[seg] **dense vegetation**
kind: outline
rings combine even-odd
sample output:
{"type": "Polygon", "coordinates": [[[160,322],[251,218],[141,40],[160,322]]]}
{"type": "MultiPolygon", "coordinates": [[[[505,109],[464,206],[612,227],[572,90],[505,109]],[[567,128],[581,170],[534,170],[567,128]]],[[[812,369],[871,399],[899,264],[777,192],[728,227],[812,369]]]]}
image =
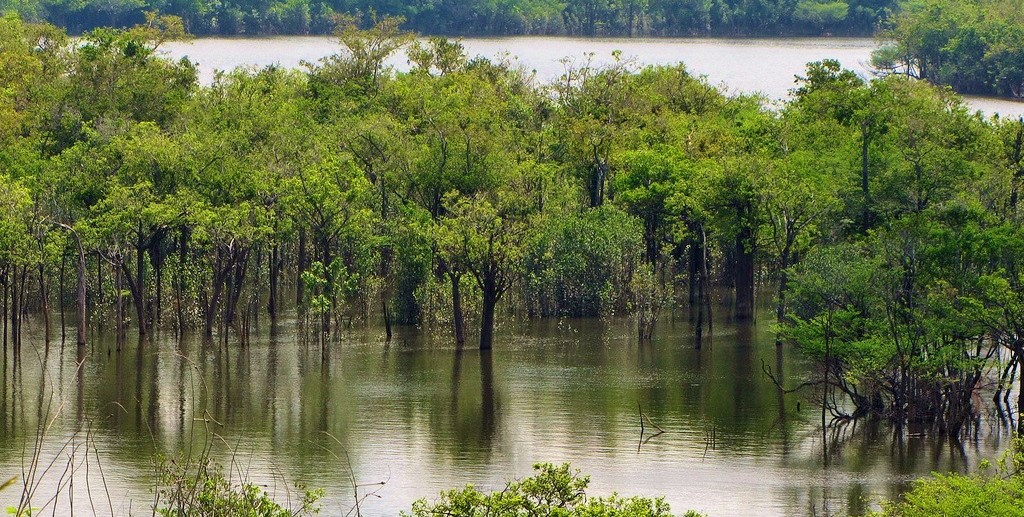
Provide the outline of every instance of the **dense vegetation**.
{"type": "Polygon", "coordinates": [[[97,0],[66,1],[60,0],[0,0],[0,13],[12,11],[27,19],[50,22],[76,33],[104,26],[128,26],[143,21],[143,12],[156,10],[183,18],[189,31],[196,34],[325,34],[333,30],[336,14],[351,15],[370,14],[405,17],[410,29],[427,34],[466,35],[548,34],[633,36],[637,35],[688,36],[692,35],[871,34],[880,20],[896,8],[896,0],[803,0],[782,2],[762,0],[630,0],[623,2],[604,0],[506,0],[499,2],[475,0],[403,1],[356,0],[228,0],[224,1],[130,0],[101,1],[97,0]]]}
{"type": "Polygon", "coordinates": [[[986,461],[980,466],[980,471],[969,475],[957,474],[937,474],[916,480],[912,488],[895,501],[882,502],[882,512],[873,513],[873,517],[923,517],[940,516],[977,517],[1013,517],[1021,514],[1021,501],[1024,496],[1024,442],[1019,435],[1012,445],[994,466],[986,461]]]}
{"type": "Polygon", "coordinates": [[[884,73],[900,73],[951,86],[962,93],[1024,97],[1024,3],[1019,0],[920,0],[906,3],[902,12],[889,20],[890,25],[880,36],[891,42],[874,53],[874,65],[884,73]]]}
{"type": "Polygon", "coordinates": [[[160,465],[153,514],[162,517],[309,517],[320,514],[319,500],[324,496],[324,489],[308,490],[300,486],[296,488],[298,492],[294,507],[286,507],[272,497],[263,487],[245,479],[238,481],[232,479],[234,472],[225,475],[225,468],[211,461],[205,451],[200,458],[179,457],[172,461],[165,461],[160,465]]]}
{"type": "MultiPolygon", "coordinates": [[[[672,517],[669,505],[660,498],[624,497],[614,494],[607,497],[588,496],[589,477],[568,465],[536,464],[534,476],[508,482],[503,490],[485,493],[471,486],[442,492],[438,500],[433,502],[422,499],[413,503],[411,513],[402,512],[402,516],[415,517],[446,516],[450,517],[521,516],[557,515],[567,517],[672,517]]],[[[155,513],[164,517],[207,516],[212,517],[299,517],[317,515],[321,511],[318,502],[323,495],[323,490],[308,490],[298,487],[303,494],[295,508],[285,508],[260,487],[248,481],[233,482],[225,476],[224,469],[208,460],[179,459],[162,465],[155,513]]],[[[703,517],[695,512],[689,511],[682,517],[703,517]]],[[[360,514],[357,504],[350,513],[360,514]]]]}
{"type": "Polygon", "coordinates": [[[174,18],[156,18],[130,31],[99,29],[72,45],[59,30],[7,17],[0,23],[0,243],[4,349],[19,355],[26,314],[40,313],[49,336],[51,314],[76,306],[79,344],[87,341],[87,326],[113,328],[122,338],[130,325],[143,337],[163,328],[247,341],[255,322],[297,305],[304,327],[326,350],[348,326],[383,321],[389,337],[394,321],[446,331],[459,346],[471,339],[490,349],[499,318],[634,315],[640,339],[650,339],[663,307],[676,303],[690,307],[698,347],[718,309],[741,321],[753,318],[756,288],[774,292],[776,318],[789,338],[821,361],[822,418],[872,414],[954,435],[972,424],[978,410],[974,394],[994,376],[1000,408],[1024,358],[1020,187],[1024,176],[1024,124],[972,115],[955,94],[900,75],[868,83],[830,61],[811,64],[787,106],[771,111],[755,96],[729,97],[679,66],[637,68],[623,61],[604,68],[574,67],[555,84],[543,85],[512,65],[464,56],[460,45],[440,38],[411,46],[412,70],[399,74],[384,67],[384,58],[411,40],[388,18],[369,31],[345,30],[340,53],[300,71],[272,68],[221,73],[211,86],[198,86],[193,65],[160,58],[158,45],[183,30],[174,18]]]}
{"type": "MultiPolygon", "coordinates": [[[[444,492],[436,502],[421,500],[414,503],[411,514],[402,514],[409,517],[449,516],[453,517],[520,516],[555,515],[569,517],[590,517],[609,516],[632,517],[672,517],[669,505],[659,498],[623,497],[614,494],[608,497],[587,497],[586,490],[589,484],[589,478],[567,464],[556,466],[549,464],[534,465],[535,475],[521,480],[510,481],[503,490],[488,493],[484,493],[471,486],[444,492]]],[[[689,511],[683,517],[702,517],[697,512],[689,511]]]]}

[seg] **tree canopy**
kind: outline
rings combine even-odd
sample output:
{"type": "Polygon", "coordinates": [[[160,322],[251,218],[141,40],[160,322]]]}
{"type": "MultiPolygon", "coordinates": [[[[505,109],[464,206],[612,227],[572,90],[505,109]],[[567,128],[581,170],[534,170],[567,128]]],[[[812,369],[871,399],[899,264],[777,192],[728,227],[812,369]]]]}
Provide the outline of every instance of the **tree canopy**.
{"type": "Polygon", "coordinates": [[[878,23],[897,9],[898,0],[801,0],[797,2],[779,2],[759,0],[630,0],[623,2],[604,0],[511,0],[500,2],[473,0],[444,0],[432,2],[364,0],[244,0],[210,1],[121,0],[115,1],[82,0],[74,2],[43,0],[0,1],[0,12],[14,12],[26,19],[50,22],[76,33],[106,26],[125,27],[142,22],[147,11],[156,11],[181,17],[189,31],[196,34],[251,35],[290,34],[328,34],[336,27],[337,19],[403,17],[409,29],[432,35],[493,35],[538,34],[639,36],[750,35],[772,36],[789,35],[871,34],[878,23]]]}

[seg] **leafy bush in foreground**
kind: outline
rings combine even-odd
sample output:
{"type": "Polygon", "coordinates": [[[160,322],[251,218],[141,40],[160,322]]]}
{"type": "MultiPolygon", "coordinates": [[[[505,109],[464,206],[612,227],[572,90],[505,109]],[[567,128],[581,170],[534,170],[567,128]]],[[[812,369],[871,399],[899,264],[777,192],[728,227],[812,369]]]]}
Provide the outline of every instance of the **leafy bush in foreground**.
{"type": "Polygon", "coordinates": [[[1019,476],[1004,478],[996,476],[949,474],[936,474],[916,481],[912,490],[904,495],[899,501],[883,504],[883,511],[877,516],[894,517],[922,517],[945,516],[970,517],[1000,517],[1020,516],[1024,511],[1021,504],[1024,499],[1024,480],[1019,476]]]}
{"type": "Polygon", "coordinates": [[[898,501],[884,502],[882,512],[877,513],[874,517],[922,517],[945,516],[968,517],[1007,517],[1024,515],[1024,440],[1017,436],[1010,448],[996,464],[995,470],[987,461],[982,463],[980,472],[968,475],[958,474],[934,474],[929,477],[916,480],[911,490],[903,495],[898,501]]]}
{"type": "MultiPolygon", "coordinates": [[[[536,464],[534,468],[536,475],[522,480],[509,482],[504,490],[488,493],[484,493],[471,486],[443,492],[439,500],[432,503],[422,499],[414,503],[411,514],[403,513],[403,517],[430,517],[439,516],[462,517],[508,516],[612,517],[671,517],[669,505],[661,498],[623,497],[613,494],[608,497],[588,497],[585,492],[590,478],[568,465],[536,464]]],[[[683,517],[701,517],[698,513],[690,511],[683,517]]]]}
{"type": "Polygon", "coordinates": [[[247,481],[235,484],[225,477],[222,467],[204,458],[199,462],[171,461],[161,467],[161,481],[155,513],[163,517],[207,516],[226,517],[294,517],[314,515],[320,511],[317,502],[323,495],[323,489],[304,490],[299,506],[294,509],[287,508],[272,499],[270,495],[257,485],[247,481]]]}

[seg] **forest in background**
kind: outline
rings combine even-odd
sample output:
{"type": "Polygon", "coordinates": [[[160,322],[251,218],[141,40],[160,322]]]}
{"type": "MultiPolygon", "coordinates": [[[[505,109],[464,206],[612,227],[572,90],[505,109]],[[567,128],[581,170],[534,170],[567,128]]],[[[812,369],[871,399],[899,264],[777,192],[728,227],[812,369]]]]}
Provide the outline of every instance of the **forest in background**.
{"type": "Polygon", "coordinates": [[[15,12],[24,19],[50,22],[76,34],[100,27],[128,27],[143,22],[145,12],[154,11],[182,17],[190,34],[208,35],[331,34],[339,14],[364,18],[403,17],[409,30],[428,35],[569,35],[592,36],[693,36],[870,35],[887,16],[898,9],[898,0],[624,0],[440,0],[424,1],[398,0],[0,0],[0,12],[15,12]]]}
{"type": "Polygon", "coordinates": [[[883,26],[878,38],[885,43],[872,55],[872,65],[882,74],[891,73],[902,74],[949,86],[963,94],[995,95],[1017,98],[1024,98],[1024,0],[984,0],[970,1],[920,0],[905,4],[904,9],[883,26]]]}

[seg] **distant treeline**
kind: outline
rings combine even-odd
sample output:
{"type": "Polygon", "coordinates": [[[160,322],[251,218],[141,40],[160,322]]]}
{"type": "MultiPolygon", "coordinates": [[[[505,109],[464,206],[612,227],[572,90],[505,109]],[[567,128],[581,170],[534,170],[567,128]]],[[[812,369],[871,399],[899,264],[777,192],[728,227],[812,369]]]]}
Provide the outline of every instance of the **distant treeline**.
{"type": "Polygon", "coordinates": [[[414,1],[410,0],[148,0],[0,0],[0,12],[16,12],[24,19],[50,22],[76,34],[104,26],[124,27],[143,22],[145,11],[157,11],[182,17],[189,32],[199,35],[327,34],[334,29],[336,15],[354,15],[401,16],[407,21],[406,28],[424,34],[447,35],[525,35],[529,34],[598,36],[797,35],[869,35],[897,6],[898,0],[455,0],[414,1]]]}
{"type": "Polygon", "coordinates": [[[874,53],[873,60],[876,68],[884,72],[898,73],[950,86],[960,93],[1024,97],[1024,0],[919,0],[905,4],[905,10],[892,18],[881,36],[891,42],[874,53]]]}

